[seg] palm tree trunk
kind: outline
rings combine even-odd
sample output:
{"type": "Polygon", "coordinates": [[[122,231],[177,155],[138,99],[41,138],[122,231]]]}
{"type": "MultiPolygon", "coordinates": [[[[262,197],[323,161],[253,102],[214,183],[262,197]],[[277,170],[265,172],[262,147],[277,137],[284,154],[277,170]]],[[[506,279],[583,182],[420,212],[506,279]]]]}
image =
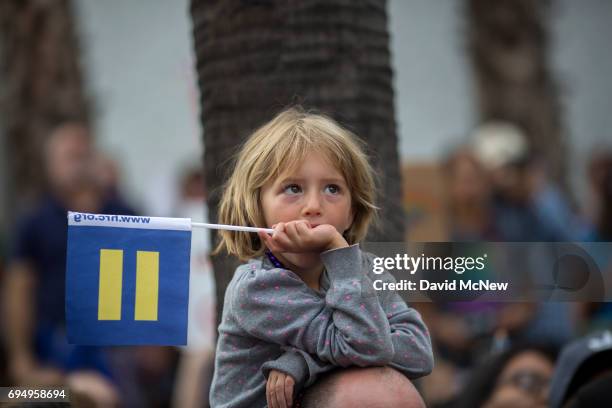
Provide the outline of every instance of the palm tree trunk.
{"type": "MultiPolygon", "coordinates": [[[[204,165],[207,184],[217,193],[210,196],[209,203],[211,219],[216,219],[220,185],[227,177],[225,162],[250,132],[270,119],[282,108],[295,103],[327,113],[352,130],[368,143],[381,181],[382,227],[370,235],[369,240],[404,241],[404,220],[401,204],[401,188],[393,97],[386,4],[384,0],[347,2],[341,0],[319,1],[241,0],[192,0],[191,8],[199,85],[201,93],[201,119],[204,131],[204,165]]],[[[217,257],[214,262],[220,317],[225,290],[236,264],[230,259],[217,257]]]]}
{"type": "Polygon", "coordinates": [[[558,86],[549,67],[549,52],[548,17],[552,1],[522,0],[505,1],[467,0],[467,11],[469,51],[474,68],[481,120],[503,120],[515,123],[525,130],[533,151],[545,159],[554,180],[567,187],[566,178],[567,148],[562,121],[558,86]]]}
{"type": "Polygon", "coordinates": [[[40,193],[44,183],[44,172],[42,156],[42,146],[52,127],[63,119],[75,119],[86,120],[89,108],[83,87],[79,55],[70,0],[43,1],[39,0],[3,0],[0,5],[0,110],[2,117],[0,128],[7,163],[6,192],[3,200],[10,200],[4,204],[10,214],[21,202],[30,200],[40,193]]]}

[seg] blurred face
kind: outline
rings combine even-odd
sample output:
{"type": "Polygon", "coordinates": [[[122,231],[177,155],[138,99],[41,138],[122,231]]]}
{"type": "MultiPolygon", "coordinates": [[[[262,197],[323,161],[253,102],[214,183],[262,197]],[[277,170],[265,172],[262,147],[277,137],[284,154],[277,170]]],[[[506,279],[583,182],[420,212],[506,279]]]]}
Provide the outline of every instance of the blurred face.
{"type": "Polygon", "coordinates": [[[529,200],[531,193],[529,187],[528,173],[529,169],[525,168],[519,168],[516,166],[506,165],[508,166],[501,167],[492,171],[492,179],[496,189],[502,196],[511,201],[518,203],[523,203],[529,200]]]}
{"type": "Polygon", "coordinates": [[[83,126],[76,124],[68,124],[55,130],[54,134],[52,135],[46,150],[47,168],[50,183],[55,188],[66,190],[75,188],[90,180],[91,176],[91,169],[92,152],[87,131],[83,126]]]}
{"type": "Polygon", "coordinates": [[[488,199],[489,191],[489,186],[485,175],[473,160],[467,157],[458,157],[452,165],[450,177],[451,184],[450,191],[453,202],[459,205],[475,205],[483,203],[488,199]]]}
{"type": "Polygon", "coordinates": [[[294,172],[281,175],[277,180],[270,181],[261,188],[261,202],[266,224],[269,228],[276,223],[298,220],[308,221],[313,227],[322,224],[329,224],[335,227],[340,234],[344,233],[351,225],[353,218],[351,206],[351,195],[345,179],[339,171],[319,155],[310,153],[294,172]]]}
{"type": "Polygon", "coordinates": [[[519,354],[510,360],[500,375],[498,383],[486,407],[508,406],[547,407],[548,403],[548,398],[549,384],[553,374],[554,368],[553,363],[546,357],[535,351],[526,351],[519,354]]]}

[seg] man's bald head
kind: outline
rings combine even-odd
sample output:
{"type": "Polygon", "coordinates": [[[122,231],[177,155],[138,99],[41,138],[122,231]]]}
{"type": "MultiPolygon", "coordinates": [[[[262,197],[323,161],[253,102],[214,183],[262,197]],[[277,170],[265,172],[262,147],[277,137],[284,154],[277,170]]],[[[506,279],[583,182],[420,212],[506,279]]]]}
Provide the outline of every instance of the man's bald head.
{"type": "Polygon", "coordinates": [[[403,375],[390,367],[372,367],[370,368],[354,368],[337,370],[320,379],[317,383],[307,389],[302,400],[303,408],[337,407],[374,408],[396,407],[401,408],[424,408],[425,404],[412,383],[403,375]]]}

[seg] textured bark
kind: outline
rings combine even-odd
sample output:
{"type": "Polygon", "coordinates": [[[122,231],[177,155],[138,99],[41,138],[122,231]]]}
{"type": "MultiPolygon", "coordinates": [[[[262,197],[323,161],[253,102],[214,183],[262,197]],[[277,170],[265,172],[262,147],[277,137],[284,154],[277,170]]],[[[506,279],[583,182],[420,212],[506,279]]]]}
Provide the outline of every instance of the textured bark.
{"type": "Polygon", "coordinates": [[[566,187],[567,146],[563,128],[559,95],[559,88],[549,67],[549,43],[548,26],[551,1],[529,0],[467,0],[469,51],[475,73],[481,120],[499,119],[515,123],[524,129],[535,153],[544,157],[555,180],[566,187]]]}
{"type": "Polygon", "coordinates": [[[41,148],[52,127],[63,118],[87,119],[88,105],[83,89],[83,84],[79,61],[79,51],[76,39],[71,4],[68,0],[45,1],[41,0],[2,0],[0,4],[0,110],[2,117],[0,124],[6,151],[8,191],[4,198],[14,201],[7,203],[9,211],[19,203],[35,197],[43,188],[44,174],[41,148]]]}
{"type": "MultiPolygon", "coordinates": [[[[270,119],[282,108],[295,103],[327,113],[352,130],[369,144],[373,161],[381,180],[381,229],[370,234],[369,240],[404,241],[404,219],[401,204],[401,189],[394,110],[386,4],[384,0],[355,1],[341,0],[317,1],[193,0],[191,8],[199,85],[201,93],[201,119],[204,131],[204,164],[207,182],[213,192],[209,200],[211,219],[216,220],[220,186],[227,176],[227,160],[249,133],[270,119]]],[[[218,257],[213,261],[217,281],[219,314],[222,310],[224,292],[236,265],[229,259],[218,257]]]]}

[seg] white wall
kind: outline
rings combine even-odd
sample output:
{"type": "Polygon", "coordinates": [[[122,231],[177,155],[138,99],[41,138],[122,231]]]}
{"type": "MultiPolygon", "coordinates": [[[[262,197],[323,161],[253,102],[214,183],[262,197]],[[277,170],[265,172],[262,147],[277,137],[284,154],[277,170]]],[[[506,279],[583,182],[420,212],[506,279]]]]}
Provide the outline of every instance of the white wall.
{"type": "Polygon", "coordinates": [[[391,0],[388,4],[388,13],[390,24],[392,63],[395,77],[396,117],[398,122],[399,150],[403,159],[407,161],[435,159],[448,150],[474,126],[475,115],[469,66],[464,53],[464,40],[462,36],[462,1],[448,0],[391,0]]]}
{"type": "Polygon", "coordinates": [[[174,194],[171,187],[185,163],[200,160],[201,154],[198,96],[196,88],[187,0],[168,1],[78,0],[76,4],[83,35],[81,45],[86,57],[86,74],[94,101],[98,104],[97,138],[101,147],[116,154],[122,161],[126,196],[150,215],[168,215],[174,194]]]}
{"type": "Polygon", "coordinates": [[[569,134],[569,145],[571,149],[570,163],[571,167],[570,180],[577,195],[584,201],[587,192],[585,170],[589,154],[596,146],[607,146],[612,149],[612,81],[612,2],[605,0],[588,0],[584,1],[560,0],[553,16],[553,43],[552,62],[561,85],[565,124],[569,134]]]}

